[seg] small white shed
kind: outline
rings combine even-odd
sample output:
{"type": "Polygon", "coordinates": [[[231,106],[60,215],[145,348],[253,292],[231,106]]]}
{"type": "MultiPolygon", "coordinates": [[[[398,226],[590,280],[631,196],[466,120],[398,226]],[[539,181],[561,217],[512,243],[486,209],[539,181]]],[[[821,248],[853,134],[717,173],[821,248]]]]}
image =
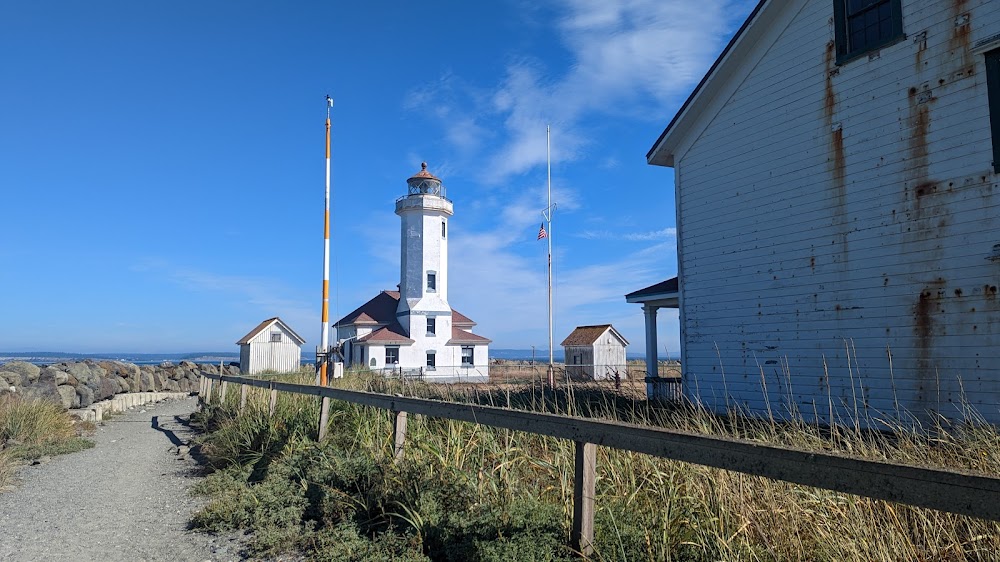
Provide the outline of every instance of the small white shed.
{"type": "Polygon", "coordinates": [[[267,371],[280,372],[291,372],[299,370],[301,358],[301,346],[306,342],[278,317],[274,317],[262,322],[236,343],[240,346],[240,369],[243,374],[259,374],[267,371]]]}
{"type": "Polygon", "coordinates": [[[626,354],[627,340],[610,324],[582,326],[576,328],[561,344],[564,348],[566,369],[569,376],[585,376],[598,380],[613,378],[616,373],[622,378],[626,378],[626,354]]]}

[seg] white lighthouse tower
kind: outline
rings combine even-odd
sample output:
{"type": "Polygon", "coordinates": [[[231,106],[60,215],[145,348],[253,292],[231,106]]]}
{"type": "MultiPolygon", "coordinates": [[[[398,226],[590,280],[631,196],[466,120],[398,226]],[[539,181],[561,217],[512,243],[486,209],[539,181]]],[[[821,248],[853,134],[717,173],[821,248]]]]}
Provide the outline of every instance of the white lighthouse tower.
{"type": "MultiPolygon", "coordinates": [[[[422,163],[420,171],[407,180],[407,194],[396,201],[395,212],[401,219],[401,255],[400,296],[396,317],[414,342],[414,352],[434,353],[451,337],[452,322],[451,309],[448,301],[448,220],[453,214],[453,203],[447,199],[441,180],[428,172],[426,163],[422,163]]],[[[434,359],[427,357],[428,365],[434,359]]]]}
{"type": "Polygon", "coordinates": [[[395,201],[395,211],[401,221],[401,270],[398,291],[384,291],[336,323],[339,344],[348,364],[396,375],[419,376],[426,380],[484,382],[489,378],[489,339],[472,332],[475,322],[451,308],[448,298],[449,277],[448,258],[449,219],[453,214],[453,204],[447,197],[441,180],[427,171],[427,164],[422,162],[420,171],[407,180],[407,193],[395,201]]]}

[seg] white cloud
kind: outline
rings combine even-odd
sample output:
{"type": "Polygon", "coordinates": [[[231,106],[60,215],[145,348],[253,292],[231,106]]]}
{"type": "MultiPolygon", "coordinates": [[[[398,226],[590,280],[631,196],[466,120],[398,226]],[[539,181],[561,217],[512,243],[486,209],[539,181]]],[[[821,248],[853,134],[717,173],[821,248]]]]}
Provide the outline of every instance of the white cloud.
{"type": "Polygon", "coordinates": [[[588,230],[575,235],[580,238],[589,239],[635,241],[649,241],[670,240],[676,238],[676,228],[672,227],[668,227],[663,229],[644,232],[623,232],[612,230],[588,230]]]}

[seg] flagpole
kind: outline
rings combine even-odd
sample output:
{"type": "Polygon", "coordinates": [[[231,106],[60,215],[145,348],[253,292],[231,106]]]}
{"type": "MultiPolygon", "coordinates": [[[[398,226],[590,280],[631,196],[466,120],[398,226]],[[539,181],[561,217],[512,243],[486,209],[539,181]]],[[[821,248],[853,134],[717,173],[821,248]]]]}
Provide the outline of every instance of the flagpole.
{"type": "Polygon", "coordinates": [[[548,378],[547,382],[550,389],[555,389],[553,334],[552,278],[552,215],[551,184],[551,162],[550,139],[550,126],[546,125],[547,177],[547,212],[546,219],[548,223],[548,231],[547,235],[548,249],[548,333],[549,359],[548,378]]]}
{"type": "Polygon", "coordinates": [[[323,281],[322,285],[321,340],[322,357],[319,361],[318,370],[318,383],[323,386],[328,385],[329,339],[329,277],[330,245],[329,239],[330,227],[330,178],[331,128],[330,111],[333,105],[333,100],[327,95],[326,139],[325,162],[326,166],[324,228],[323,281]]]}

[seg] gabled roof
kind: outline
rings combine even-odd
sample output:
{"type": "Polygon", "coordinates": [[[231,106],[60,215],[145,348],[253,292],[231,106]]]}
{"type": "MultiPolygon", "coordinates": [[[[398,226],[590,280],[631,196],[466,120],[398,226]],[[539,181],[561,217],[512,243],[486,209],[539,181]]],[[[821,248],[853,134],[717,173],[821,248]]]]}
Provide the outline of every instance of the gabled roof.
{"type": "Polygon", "coordinates": [[[453,322],[451,339],[445,345],[470,344],[487,344],[491,343],[491,340],[482,336],[468,332],[457,327],[455,327],[453,322]]]}
{"type": "Polygon", "coordinates": [[[415,342],[408,337],[400,324],[396,322],[387,326],[378,329],[358,339],[358,343],[369,343],[390,344],[409,345],[415,342]]]}
{"type": "Polygon", "coordinates": [[[336,322],[335,325],[342,326],[361,324],[362,325],[389,324],[396,321],[396,314],[399,298],[399,291],[383,291],[336,322]]]}
{"type": "Polygon", "coordinates": [[[247,344],[256,336],[267,329],[274,324],[279,324],[282,329],[292,336],[298,345],[303,345],[306,341],[293,330],[278,317],[273,317],[262,322],[237,342],[237,345],[242,345],[247,344]]]}
{"type": "MultiPolygon", "coordinates": [[[[647,153],[647,163],[672,167],[674,163],[671,149],[665,146],[668,138],[681,121],[686,119],[689,114],[697,113],[706,98],[710,100],[718,87],[717,83],[726,79],[730,73],[720,73],[720,67],[727,66],[727,62],[734,58],[733,53],[740,50],[740,44],[746,39],[752,46],[760,34],[760,28],[766,27],[780,9],[793,3],[787,0],[778,1],[760,0],[748,17],[701,80],[647,153]],[[718,73],[719,80],[715,80],[718,73]]],[[[740,60],[733,63],[739,66],[740,60]]]]}
{"type": "Polygon", "coordinates": [[[610,330],[624,345],[628,345],[627,340],[610,324],[602,324],[604,325],[581,326],[576,328],[560,345],[565,346],[585,346],[594,344],[606,331],[610,330]]]}

